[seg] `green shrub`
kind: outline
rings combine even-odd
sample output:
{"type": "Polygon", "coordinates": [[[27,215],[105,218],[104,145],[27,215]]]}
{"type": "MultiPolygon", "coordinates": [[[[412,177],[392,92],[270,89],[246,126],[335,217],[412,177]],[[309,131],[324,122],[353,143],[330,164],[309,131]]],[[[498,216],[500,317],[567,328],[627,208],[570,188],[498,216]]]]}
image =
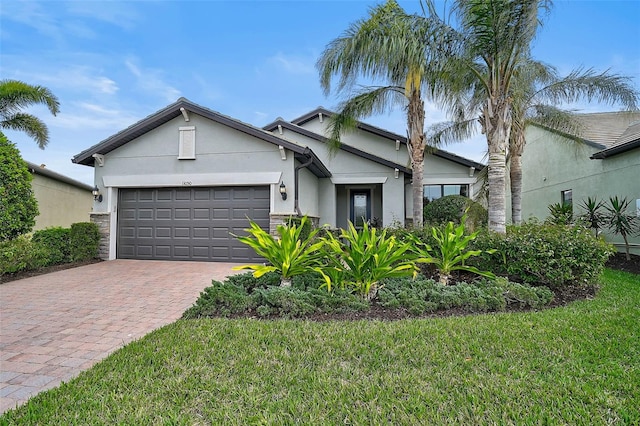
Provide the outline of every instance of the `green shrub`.
{"type": "MultiPolygon", "coordinates": [[[[32,189],[31,182],[33,178],[29,171],[27,163],[23,160],[17,147],[0,132],[0,241],[11,240],[32,230],[35,223],[35,218],[39,213],[37,202],[32,189]]],[[[3,103],[2,109],[6,108],[3,103]]]]}
{"type": "Polygon", "coordinates": [[[301,228],[301,231],[299,237],[301,241],[305,241],[310,238],[311,232],[313,227],[311,221],[304,217],[290,216],[286,223],[288,227],[296,226],[301,228]]]}
{"type": "Polygon", "coordinates": [[[50,256],[46,266],[71,262],[71,253],[70,232],[70,228],[54,227],[36,231],[32,234],[32,243],[44,246],[49,250],[50,256]]]}
{"type": "Polygon", "coordinates": [[[290,286],[292,277],[312,271],[316,267],[320,265],[321,249],[324,243],[315,239],[318,230],[311,230],[305,239],[302,239],[302,234],[309,219],[305,216],[301,220],[300,225],[293,224],[289,225],[277,225],[277,232],[280,238],[275,238],[254,222],[250,220],[250,228],[245,230],[250,236],[235,236],[239,241],[249,246],[260,256],[266,259],[269,265],[259,264],[244,265],[232,268],[235,270],[250,269],[254,270],[254,276],[259,277],[269,272],[279,272],[281,276],[281,286],[290,286]]]}
{"type": "Polygon", "coordinates": [[[569,226],[531,221],[518,226],[508,225],[506,235],[486,232],[480,233],[473,244],[474,248],[481,250],[498,249],[494,255],[484,255],[471,260],[478,268],[492,271],[497,275],[507,275],[513,281],[547,286],[551,288],[558,288],[563,286],[595,284],[599,277],[609,256],[614,252],[613,247],[603,240],[592,235],[589,229],[578,225],[569,226]]]}
{"type": "Polygon", "coordinates": [[[270,272],[256,278],[252,272],[246,272],[248,273],[238,274],[227,277],[227,281],[231,284],[244,288],[249,294],[257,288],[265,288],[279,285],[280,281],[280,275],[276,272],[270,272]]]}
{"type": "Polygon", "coordinates": [[[488,212],[482,205],[466,197],[459,195],[450,195],[442,197],[430,202],[424,208],[424,223],[430,225],[445,224],[451,221],[456,224],[460,224],[461,219],[467,211],[467,219],[465,224],[471,231],[487,225],[488,219],[488,212]]]}
{"type": "Polygon", "coordinates": [[[69,235],[72,261],[79,261],[93,259],[98,257],[99,250],[100,236],[99,227],[94,223],[86,222],[72,223],[69,235]]]}
{"type": "Polygon", "coordinates": [[[554,204],[550,204],[548,208],[550,215],[546,220],[547,224],[548,223],[559,225],[569,225],[573,223],[573,205],[568,203],[556,203],[554,204]]]}
{"type": "Polygon", "coordinates": [[[461,283],[451,286],[446,286],[429,279],[422,278],[414,280],[406,278],[384,280],[384,286],[380,291],[378,297],[382,306],[390,308],[403,308],[415,315],[434,312],[440,310],[456,308],[471,312],[503,311],[509,304],[517,304],[521,307],[528,307],[537,308],[548,305],[553,298],[553,294],[547,287],[532,287],[528,285],[510,282],[505,278],[487,279],[474,283],[461,283]]]}
{"type": "Polygon", "coordinates": [[[213,280],[211,285],[203,290],[194,305],[187,309],[183,314],[182,318],[186,319],[203,317],[226,316],[241,313],[253,307],[253,300],[242,286],[234,284],[228,281],[221,282],[213,280]]]}
{"type": "Polygon", "coordinates": [[[270,287],[266,289],[257,289],[253,294],[253,299],[259,315],[264,316],[275,314],[285,317],[300,317],[314,313],[316,309],[313,298],[309,292],[292,287],[281,287],[270,287]]]}
{"type": "Polygon", "coordinates": [[[33,243],[29,237],[24,236],[20,236],[14,239],[5,241],[0,241],[0,274],[14,273],[27,270],[32,270],[47,266],[50,257],[50,253],[46,246],[33,243]]]}
{"type": "Polygon", "coordinates": [[[328,265],[316,269],[322,274],[329,292],[336,286],[343,288],[347,286],[351,287],[367,301],[376,296],[379,281],[385,278],[412,276],[415,270],[414,257],[410,250],[412,244],[399,242],[392,236],[387,236],[386,230],[379,231],[375,228],[369,227],[365,222],[361,230],[357,230],[350,221],[349,228],[341,231],[341,239],[337,239],[331,233],[321,240],[323,244],[323,255],[328,265]]]}

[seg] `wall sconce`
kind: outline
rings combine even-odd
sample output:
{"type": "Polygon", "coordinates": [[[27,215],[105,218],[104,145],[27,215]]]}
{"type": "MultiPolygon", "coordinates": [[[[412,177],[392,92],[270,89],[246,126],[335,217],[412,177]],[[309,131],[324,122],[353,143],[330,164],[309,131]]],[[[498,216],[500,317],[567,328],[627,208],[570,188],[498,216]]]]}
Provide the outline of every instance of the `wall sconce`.
{"type": "Polygon", "coordinates": [[[97,186],[94,186],[94,188],[92,191],[92,195],[94,196],[94,200],[98,202],[102,202],[103,201],[103,197],[99,190],[97,186]]]}
{"type": "Polygon", "coordinates": [[[283,201],[287,199],[286,187],[284,183],[282,181],[281,184],[279,186],[279,191],[281,195],[283,201]]]}

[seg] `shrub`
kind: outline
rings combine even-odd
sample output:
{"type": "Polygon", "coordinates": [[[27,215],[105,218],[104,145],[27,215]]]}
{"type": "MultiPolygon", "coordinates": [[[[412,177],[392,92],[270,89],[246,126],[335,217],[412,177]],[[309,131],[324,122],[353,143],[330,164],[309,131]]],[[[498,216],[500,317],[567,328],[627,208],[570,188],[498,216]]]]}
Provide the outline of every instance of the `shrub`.
{"type": "Polygon", "coordinates": [[[466,225],[469,229],[474,230],[487,225],[488,219],[488,212],[482,205],[466,197],[459,195],[449,195],[437,199],[427,204],[424,208],[424,222],[431,225],[445,224],[451,221],[459,225],[463,216],[467,211],[466,225]]]}
{"type": "Polygon", "coordinates": [[[364,223],[362,230],[357,230],[350,221],[349,228],[341,232],[341,238],[344,242],[336,238],[331,233],[321,240],[324,248],[323,252],[328,265],[316,270],[322,274],[329,292],[336,283],[344,288],[346,284],[354,288],[363,298],[368,300],[375,297],[379,281],[385,278],[412,276],[415,270],[414,257],[410,252],[411,244],[398,242],[393,236],[387,236],[385,229],[380,232],[364,223]]]}
{"type": "Polygon", "coordinates": [[[26,270],[32,270],[47,266],[50,257],[50,253],[46,246],[33,243],[30,238],[24,236],[20,236],[14,239],[6,241],[0,241],[0,274],[14,273],[26,270]]]}
{"type": "MultiPolygon", "coordinates": [[[[432,234],[433,238],[436,242],[435,249],[428,245],[421,244],[419,240],[414,242],[413,249],[417,256],[416,262],[431,264],[435,265],[439,272],[440,280],[441,284],[447,285],[452,272],[458,270],[465,271],[492,278],[495,277],[493,273],[486,271],[482,271],[464,262],[471,257],[477,256],[482,254],[482,250],[470,250],[466,247],[477,237],[478,230],[470,235],[465,235],[465,222],[466,216],[462,216],[460,224],[454,228],[454,222],[448,222],[444,229],[432,228],[432,234]]],[[[496,250],[488,249],[487,253],[491,254],[496,250]]]]}
{"type": "Polygon", "coordinates": [[[254,302],[257,307],[257,313],[261,316],[266,316],[275,314],[285,317],[299,317],[314,313],[316,309],[313,298],[309,292],[292,287],[270,287],[266,289],[256,289],[253,295],[254,302]]]}
{"type": "Polygon", "coordinates": [[[72,261],[79,261],[93,259],[98,257],[99,250],[100,236],[99,227],[94,223],[86,222],[72,223],[69,235],[72,261]]]}
{"type": "Polygon", "coordinates": [[[550,214],[546,221],[549,223],[559,225],[569,225],[573,223],[573,208],[572,204],[566,203],[557,203],[551,204],[548,207],[550,214]]]}
{"type": "Polygon", "coordinates": [[[404,278],[384,280],[384,286],[379,293],[380,305],[391,308],[403,308],[415,315],[433,312],[445,309],[457,308],[472,312],[500,311],[505,309],[508,304],[517,304],[521,307],[528,307],[537,308],[550,304],[554,294],[546,287],[532,287],[528,285],[510,282],[506,278],[488,279],[475,283],[462,283],[452,286],[446,286],[429,279],[422,278],[415,280],[404,278]]]}
{"type": "Polygon", "coordinates": [[[32,176],[26,163],[22,158],[18,149],[0,131],[0,241],[11,240],[23,234],[30,232],[35,223],[35,218],[39,213],[37,203],[31,186],[32,176]]]}
{"type": "Polygon", "coordinates": [[[260,256],[266,259],[271,264],[267,265],[258,264],[246,265],[232,268],[236,270],[251,269],[255,271],[254,276],[259,277],[269,272],[279,272],[281,276],[281,286],[290,286],[292,277],[301,274],[312,271],[314,267],[319,266],[320,258],[322,254],[320,249],[324,243],[315,239],[318,230],[313,230],[308,234],[306,239],[302,239],[302,234],[308,220],[306,216],[301,219],[300,225],[277,225],[278,240],[254,222],[250,221],[250,228],[246,230],[251,236],[235,236],[239,241],[249,246],[260,256]]]}
{"type": "Polygon", "coordinates": [[[543,285],[555,288],[570,285],[578,285],[595,284],[603,269],[605,262],[613,252],[613,247],[601,239],[596,237],[586,228],[578,225],[568,226],[530,221],[518,226],[508,225],[506,235],[486,232],[480,233],[473,244],[476,249],[483,250],[492,248],[498,251],[492,255],[485,255],[473,259],[473,263],[479,268],[493,271],[497,275],[508,275],[510,279],[518,282],[543,285]]]}
{"type": "Polygon", "coordinates": [[[313,227],[311,222],[308,218],[304,217],[290,216],[286,223],[288,227],[296,226],[301,228],[301,233],[300,231],[299,239],[303,241],[308,240],[311,233],[313,227]]]}
{"type": "Polygon", "coordinates": [[[213,280],[211,285],[203,290],[195,303],[183,313],[182,318],[186,319],[213,316],[226,316],[243,312],[252,307],[253,299],[249,297],[247,291],[241,286],[232,283],[228,281],[222,282],[213,280]]]}
{"type": "Polygon", "coordinates": [[[604,223],[614,234],[618,234],[622,236],[625,244],[626,261],[630,260],[628,236],[636,232],[640,232],[640,224],[636,215],[635,212],[629,212],[628,209],[631,205],[631,201],[625,197],[621,199],[617,196],[609,198],[609,203],[604,206],[606,212],[604,216],[604,223]]]}
{"type": "Polygon", "coordinates": [[[56,264],[67,263],[71,261],[71,253],[70,232],[70,228],[54,227],[36,231],[32,234],[32,242],[46,247],[49,252],[50,256],[47,262],[47,266],[56,264]]]}

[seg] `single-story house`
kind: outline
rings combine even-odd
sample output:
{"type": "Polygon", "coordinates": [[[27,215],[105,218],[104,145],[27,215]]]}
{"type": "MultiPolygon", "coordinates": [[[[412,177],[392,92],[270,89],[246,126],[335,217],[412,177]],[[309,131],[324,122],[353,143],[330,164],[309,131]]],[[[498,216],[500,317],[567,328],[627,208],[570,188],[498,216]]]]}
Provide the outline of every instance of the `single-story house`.
{"type": "MultiPolygon", "coordinates": [[[[250,219],[273,232],[276,225],[293,215],[308,215],[316,225],[345,228],[348,222],[375,221],[385,226],[402,225],[411,220],[411,173],[405,137],[362,123],[357,131],[345,136],[338,152],[330,153],[323,132],[331,112],[320,108],[291,121],[279,119],[262,128],[252,126],[181,98],[179,100],[75,156],[72,162],[95,167],[95,183],[103,199],[94,203],[92,220],[100,224],[106,244],[102,256],[109,259],[120,258],[248,262],[258,260],[252,250],[237,241],[232,234],[242,234],[250,219]]],[[[425,158],[425,193],[431,198],[455,192],[472,197],[478,173],[484,165],[447,152],[439,150],[425,158]]]]}
{"type": "Polygon", "coordinates": [[[44,164],[38,165],[27,161],[27,166],[33,177],[31,184],[38,205],[39,215],[35,218],[36,222],[33,229],[38,230],[56,226],[67,227],[74,223],[89,221],[91,211],[93,203],[92,187],[88,185],[48,169],[44,164]]]}
{"type": "MultiPolygon", "coordinates": [[[[625,197],[632,201],[631,212],[640,216],[640,112],[583,113],[578,115],[582,128],[580,137],[564,134],[534,125],[528,127],[526,131],[526,146],[522,158],[523,180],[522,203],[522,219],[533,217],[544,219],[549,215],[548,205],[556,203],[571,203],[574,207],[574,217],[585,212],[581,204],[589,197],[608,202],[609,197],[617,196],[621,198],[625,197]]],[[[604,230],[605,239],[615,244],[618,250],[623,250],[623,238],[604,230]]],[[[640,238],[636,236],[629,239],[634,253],[640,254],[640,238]]]]}

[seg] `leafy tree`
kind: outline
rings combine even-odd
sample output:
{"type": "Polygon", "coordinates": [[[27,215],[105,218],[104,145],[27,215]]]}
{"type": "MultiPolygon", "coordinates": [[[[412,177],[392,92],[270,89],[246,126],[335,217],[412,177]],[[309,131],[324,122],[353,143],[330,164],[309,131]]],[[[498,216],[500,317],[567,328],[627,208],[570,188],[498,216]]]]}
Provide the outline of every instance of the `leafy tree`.
{"type": "Polygon", "coordinates": [[[0,80],[0,129],[9,129],[24,132],[35,140],[42,150],[49,142],[48,129],[44,122],[33,115],[22,112],[22,109],[33,104],[44,104],[54,116],[59,112],[59,102],[55,95],[48,89],[42,86],[36,86],[15,80],[0,80]]]}
{"type": "Polygon", "coordinates": [[[19,150],[0,131],[0,241],[13,239],[20,235],[31,231],[35,223],[35,218],[39,213],[37,203],[31,187],[32,176],[29,172],[26,162],[21,158],[19,150]]]}
{"type": "Polygon", "coordinates": [[[329,144],[335,149],[340,143],[340,136],[345,132],[354,130],[359,119],[397,107],[405,108],[407,121],[407,143],[413,175],[413,214],[414,226],[421,226],[423,218],[423,188],[424,156],[427,146],[424,130],[424,97],[429,97],[440,102],[446,101],[449,93],[445,84],[450,80],[438,78],[440,61],[435,60],[436,51],[433,47],[441,24],[439,20],[408,15],[395,0],[388,1],[371,9],[368,19],[354,22],[342,36],[332,41],[325,49],[317,63],[322,85],[326,95],[330,93],[332,77],[339,76],[336,93],[347,94],[348,99],[340,105],[338,114],[331,117],[329,128],[329,144]],[[361,88],[353,90],[358,77],[383,82],[383,86],[361,88]]]}

